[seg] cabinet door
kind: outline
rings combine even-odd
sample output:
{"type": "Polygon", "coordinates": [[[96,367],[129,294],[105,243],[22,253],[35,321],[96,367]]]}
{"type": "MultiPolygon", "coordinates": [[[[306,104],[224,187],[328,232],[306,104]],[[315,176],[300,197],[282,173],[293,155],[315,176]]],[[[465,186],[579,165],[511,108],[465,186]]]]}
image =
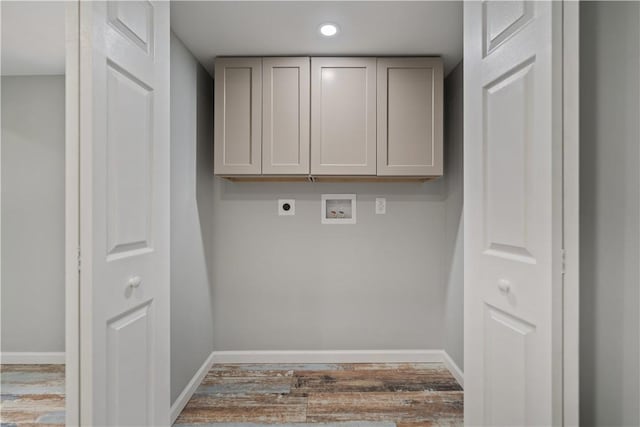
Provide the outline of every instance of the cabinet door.
{"type": "Polygon", "coordinates": [[[312,122],[311,127],[311,172],[315,175],[376,175],[376,58],[312,58],[311,91],[312,122]]]}
{"type": "Polygon", "coordinates": [[[377,123],[378,131],[377,174],[382,175],[438,176],[442,175],[443,155],[443,71],[441,58],[379,58],[377,67],[378,93],[377,123]]]}
{"type": "Polygon", "coordinates": [[[262,157],[262,173],[266,175],[275,174],[309,174],[310,104],[310,82],[309,57],[301,58],[263,58],[263,86],[262,157]]]}
{"type": "Polygon", "coordinates": [[[214,124],[214,170],[216,175],[256,175],[261,174],[261,108],[262,58],[218,58],[215,63],[214,124]]]}

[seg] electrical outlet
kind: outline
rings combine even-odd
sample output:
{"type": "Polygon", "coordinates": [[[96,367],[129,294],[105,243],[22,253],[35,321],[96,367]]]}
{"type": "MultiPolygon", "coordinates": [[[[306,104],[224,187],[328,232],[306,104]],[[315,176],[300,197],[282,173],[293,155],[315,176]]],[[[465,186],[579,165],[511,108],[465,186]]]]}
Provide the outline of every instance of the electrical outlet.
{"type": "Polygon", "coordinates": [[[386,214],[386,198],[376,198],[375,206],[376,214],[386,214]]]}
{"type": "Polygon", "coordinates": [[[295,200],[293,199],[279,199],[278,202],[278,215],[283,216],[290,216],[295,215],[295,200]]]}

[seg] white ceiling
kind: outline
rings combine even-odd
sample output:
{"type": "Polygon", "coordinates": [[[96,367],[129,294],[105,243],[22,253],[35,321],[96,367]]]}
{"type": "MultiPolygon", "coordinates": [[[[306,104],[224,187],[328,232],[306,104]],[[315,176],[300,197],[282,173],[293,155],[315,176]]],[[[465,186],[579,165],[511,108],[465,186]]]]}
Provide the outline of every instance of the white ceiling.
{"type": "MultiPolygon", "coordinates": [[[[215,56],[232,55],[442,55],[445,63],[445,72],[449,72],[462,58],[462,3],[458,1],[209,1],[173,1],[171,5],[172,29],[212,74],[215,56]],[[342,31],[334,38],[324,38],[317,33],[319,25],[325,22],[337,23],[342,31]]],[[[31,2],[2,0],[0,4],[2,18],[1,75],[26,75],[63,74],[65,60],[64,1],[41,1],[31,2]]]]}
{"type": "Polygon", "coordinates": [[[462,3],[457,1],[212,1],[171,1],[171,25],[176,34],[212,75],[214,58],[218,56],[328,55],[441,55],[444,60],[446,74],[462,59],[463,30],[462,25],[462,3]],[[338,23],[341,32],[335,38],[323,38],[318,31],[319,25],[325,22],[338,23]]]}
{"type": "Polygon", "coordinates": [[[1,10],[1,75],[43,75],[64,74],[65,64],[65,3],[60,1],[45,1],[31,2],[2,0],[0,4],[1,10]]]}

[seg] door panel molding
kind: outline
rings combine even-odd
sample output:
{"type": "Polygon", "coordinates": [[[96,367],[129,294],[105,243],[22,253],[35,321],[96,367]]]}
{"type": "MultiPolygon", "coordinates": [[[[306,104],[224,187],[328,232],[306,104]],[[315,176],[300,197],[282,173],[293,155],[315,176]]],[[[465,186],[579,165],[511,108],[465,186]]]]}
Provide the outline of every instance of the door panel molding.
{"type": "Polygon", "coordinates": [[[107,225],[107,249],[108,259],[138,254],[140,250],[153,250],[151,241],[153,218],[152,200],[153,156],[153,89],[144,82],[111,61],[107,61],[107,109],[106,113],[107,129],[107,225]],[[122,131],[128,132],[129,137],[123,137],[122,131]]]}
{"type": "Polygon", "coordinates": [[[511,68],[499,77],[483,87],[483,131],[484,207],[484,216],[485,254],[528,263],[535,264],[536,260],[529,246],[529,234],[532,229],[532,212],[526,199],[531,187],[531,170],[536,166],[530,164],[531,143],[534,138],[532,131],[533,127],[528,113],[533,107],[533,87],[532,76],[535,72],[535,57],[531,57],[511,68]]]}
{"type": "Polygon", "coordinates": [[[151,425],[153,418],[153,410],[155,389],[152,379],[153,361],[151,356],[153,336],[153,324],[152,299],[139,306],[117,316],[113,319],[107,321],[107,376],[113,380],[108,383],[108,425],[151,425]],[[140,396],[145,397],[141,401],[140,396]]]}
{"type": "Polygon", "coordinates": [[[534,18],[534,1],[528,0],[511,0],[505,4],[499,4],[499,1],[483,1],[483,48],[484,56],[488,56],[503,43],[516,34],[534,18]]]}
{"type": "Polygon", "coordinates": [[[149,55],[153,55],[153,7],[151,3],[147,1],[111,1],[107,4],[109,20],[109,24],[121,32],[124,37],[137,46],[145,53],[149,55]]]}
{"type": "Polygon", "coordinates": [[[484,373],[484,425],[507,425],[520,426],[527,425],[527,420],[532,418],[527,413],[527,374],[526,366],[530,355],[527,350],[532,335],[535,331],[535,326],[492,305],[485,303],[485,313],[484,326],[489,345],[485,346],[484,362],[487,368],[484,373]],[[503,405],[506,401],[511,403],[507,406],[503,405]]]}

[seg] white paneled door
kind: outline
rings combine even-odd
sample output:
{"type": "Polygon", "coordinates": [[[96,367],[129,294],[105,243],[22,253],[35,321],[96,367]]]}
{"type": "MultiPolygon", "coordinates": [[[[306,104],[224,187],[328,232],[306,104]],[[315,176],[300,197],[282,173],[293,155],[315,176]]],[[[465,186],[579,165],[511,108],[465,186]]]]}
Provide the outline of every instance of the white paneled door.
{"type": "Polygon", "coordinates": [[[562,115],[562,2],[484,1],[464,4],[464,80],[465,251],[465,421],[467,425],[541,426],[562,424],[562,266],[563,262],[562,217],[563,154],[562,115]]]}
{"type": "Polygon", "coordinates": [[[81,315],[81,425],[137,426],[157,426],[169,424],[169,114],[169,2],[129,1],[80,2],[81,41],[80,64],[80,127],[81,149],[80,188],[81,315]]]}

